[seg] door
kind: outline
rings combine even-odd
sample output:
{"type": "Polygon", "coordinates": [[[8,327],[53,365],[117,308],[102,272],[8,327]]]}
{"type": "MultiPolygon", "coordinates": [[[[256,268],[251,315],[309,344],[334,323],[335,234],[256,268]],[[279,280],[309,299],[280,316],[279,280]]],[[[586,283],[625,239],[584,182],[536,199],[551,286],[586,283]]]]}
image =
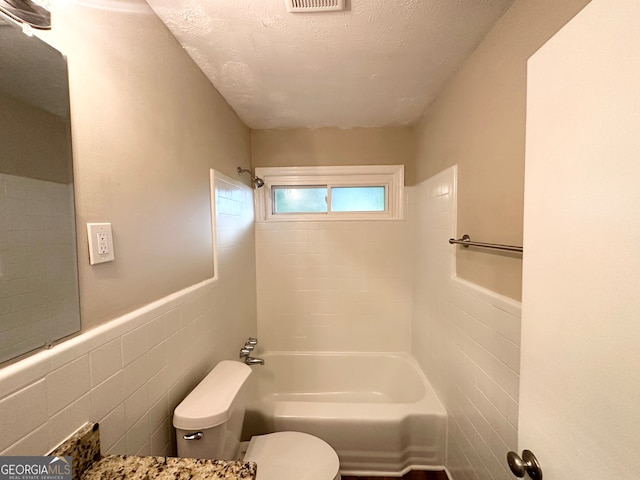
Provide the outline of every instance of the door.
{"type": "Polygon", "coordinates": [[[594,0],[529,60],[528,78],[522,341],[519,448],[532,450],[541,464],[545,480],[640,479],[640,0],[594,0]]]}

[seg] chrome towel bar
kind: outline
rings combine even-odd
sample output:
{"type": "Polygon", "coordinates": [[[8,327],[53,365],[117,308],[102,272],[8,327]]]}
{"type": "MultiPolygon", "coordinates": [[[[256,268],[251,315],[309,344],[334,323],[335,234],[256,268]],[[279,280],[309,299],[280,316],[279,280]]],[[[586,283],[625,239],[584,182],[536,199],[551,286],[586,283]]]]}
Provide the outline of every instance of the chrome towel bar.
{"type": "Polygon", "coordinates": [[[517,246],[497,244],[479,242],[471,241],[470,236],[465,234],[461,239],[449,239],[449,244],[458,244],[462,245],[466,248],[470,246],[502,250],[523,253],[523,246],[517,246]]]}

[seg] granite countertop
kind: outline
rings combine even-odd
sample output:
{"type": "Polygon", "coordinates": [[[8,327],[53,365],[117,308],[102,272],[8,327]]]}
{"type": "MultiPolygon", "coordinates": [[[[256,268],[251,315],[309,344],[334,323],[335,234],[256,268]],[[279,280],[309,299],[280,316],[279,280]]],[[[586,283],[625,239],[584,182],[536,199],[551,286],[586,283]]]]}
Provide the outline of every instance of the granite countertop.
{"type": "Polygon", "coordinates": [[[82,480],[195,480],[256,480],[256,464],[252,462],[214,460],[168,457],[108,455],[95,462],[82,476],[82,480]]]}
{"type": "Polygon", "coordinates": [[[255,480],[257,467],[254,462],[231,461],[185,458],[157,456],[141,456],[113,455],[101,456],[100,445],[99,425],[95,423],[87,423],[64,442],[48,454],[55,456],[72,456],[73,480],[237,480],[255,480]]]}

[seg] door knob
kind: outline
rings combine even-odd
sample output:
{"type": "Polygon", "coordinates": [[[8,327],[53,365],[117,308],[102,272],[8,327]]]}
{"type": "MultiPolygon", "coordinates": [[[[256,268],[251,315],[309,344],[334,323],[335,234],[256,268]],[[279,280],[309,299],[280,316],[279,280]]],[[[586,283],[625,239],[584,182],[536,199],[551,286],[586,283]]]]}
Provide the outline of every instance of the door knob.
{"type": "Polygon", "coordinates": [[[508,464],[512,473],[517,477],[522,479],[527,473],[532,480],[542,480],[542,471],[540,465],[535,456],[530,450],[523,450],[522,454],[522,458],[516,453],[512,451],[508,453],[507,458],[508,464]]]}

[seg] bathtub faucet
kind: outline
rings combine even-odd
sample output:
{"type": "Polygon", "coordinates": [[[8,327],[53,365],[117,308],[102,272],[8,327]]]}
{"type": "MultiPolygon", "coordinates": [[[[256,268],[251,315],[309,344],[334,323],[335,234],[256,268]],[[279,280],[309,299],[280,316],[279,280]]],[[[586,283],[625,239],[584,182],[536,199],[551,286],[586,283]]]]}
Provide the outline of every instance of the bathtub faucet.
{"type": "Polygon", "coordinates": [[[260,358],[250,357],[251,353],[255,348],[258,342],[256,338],[250,337],[240,351],[239,357],[244,360],[245,364],[250,365],[264,365],[264,360],[260,358]]]}
{"type": "Polygon", "coordinates": [[[246,357],[244,361],[246,365],[264,365],[264,359],[260,358],[252,357],[246,357]]]}

